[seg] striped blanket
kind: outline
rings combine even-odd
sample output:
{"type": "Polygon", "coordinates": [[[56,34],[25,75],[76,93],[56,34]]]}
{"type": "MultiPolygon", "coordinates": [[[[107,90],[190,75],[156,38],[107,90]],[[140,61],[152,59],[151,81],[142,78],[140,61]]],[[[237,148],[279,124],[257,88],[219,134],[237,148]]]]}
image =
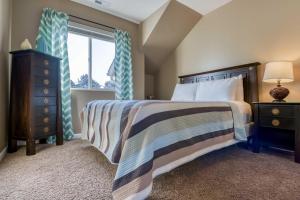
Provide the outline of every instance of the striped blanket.
{"type": "Polygon", "coordinates": [[[167,172],[178,166],[190,161],[201,155],[220,148],[234,144],[239,140],[246,140],[247,136],[247,132],[244,118],[250,119],[250,115],[245,115],[234,102],[183,102],[161,101],[102,101],[93,101],[87,104],[81,114],[82,126],[82,138],[88,140],[108,158],[111,163],[118,164],[113,186],[113,195],[114,199],[145,199],[151,192],[153,179],[160,174],[167,172]]]}

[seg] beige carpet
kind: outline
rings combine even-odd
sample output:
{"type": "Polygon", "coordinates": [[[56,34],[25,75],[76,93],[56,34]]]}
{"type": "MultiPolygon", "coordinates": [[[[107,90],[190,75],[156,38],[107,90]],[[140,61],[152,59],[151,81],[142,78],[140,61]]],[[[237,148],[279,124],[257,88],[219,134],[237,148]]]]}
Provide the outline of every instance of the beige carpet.
{"type": "MultiPolygon", "coordinates": [[[[293,159],[291,155],[280,153],[275,153],[271,151],[255,154],[249,151],[236,146],[233,146],[204,156],[155,179],[153,191],[150,199],[154,200],[159,199],[168,199],[185,200],[189,199],[202,200],[221,200],[242,199],[253,200],[266,199],[275,200],[279,199],[286,200],[295,200],[300,199],[300,165],[293,162],[293,159]]],[[[79,200],[84,199],[111,199],[111,189],[115,168],[96,149],[92,147],[86,142],[76,140],[61,146],[42,145],[38,147],[38,154],[30,157],[25,156],[25,149],[21,148],[17,153],[9,154],[0,164],[0,199],[23,200],[21,199],[32,200],[38,199],[45,200],[50,200],[62,199],[66,200],[73,199],[79,200]]]]}

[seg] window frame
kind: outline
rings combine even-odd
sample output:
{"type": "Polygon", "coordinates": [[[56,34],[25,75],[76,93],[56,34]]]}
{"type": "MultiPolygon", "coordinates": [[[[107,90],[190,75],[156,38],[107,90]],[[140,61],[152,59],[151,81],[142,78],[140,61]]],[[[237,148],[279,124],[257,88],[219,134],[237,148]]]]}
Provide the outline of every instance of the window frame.
{"type": "Polygon", "coordinates": [[[92,85],[93,78],[92,75],[92,67],[93,69],[92,62],[92,54],[93,56],[92,49],[92,39],[96,39],[105,41],[115,43],[115,40],[113,31],[110,31],[98,28],[85,25],[76,22],[70,21],[69,20],[68,29],[68,33],[74,34],[86,37],[88,38],[88,84],[88,88],[70,88],[71,90],[86,91],[98,91],[111,92],[115,92],[115,89],[107,88],[93,88],[92,85]]]}

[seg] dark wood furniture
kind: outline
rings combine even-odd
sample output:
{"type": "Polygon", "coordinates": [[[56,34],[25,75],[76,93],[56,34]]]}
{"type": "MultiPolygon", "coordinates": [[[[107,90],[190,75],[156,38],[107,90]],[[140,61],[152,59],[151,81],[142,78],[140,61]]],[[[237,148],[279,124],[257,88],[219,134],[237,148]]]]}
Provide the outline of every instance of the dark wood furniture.
{"type": "Polygon", "coordinates": [[[32,50],[12,51],[11,91],[10,98],[10,123],[8,152],[13,152],[17,151],[17,140],[26,140],[26,155],[35,155],[35,148],[36,140],[43,140],[52,135],[56,135],[56,145],[62,145],[63,143],[61,112],[60,89],[60,58],[55,57],[32,50]]]}
{"type": "Polygon", "coordinates": [[[226,68],[205,72],[199,73],[180,76],[179,75],[180,83],[184,84],[185,83],[193,83],[211,80],[225,79],[241,75],[243,76],[244,96],[244,100],[250,104],[255,101],[258,101],[258,86],[257,71],[257,67],[261,64],[257,62],[253,63],[242,65],[226,68]]]}
{"type": "Polygon", "coordinates": [[[253,152],[259,153],[261,145],[269,146],[278,148],[283,149],[291,150],[295,151],[295,162],[300,163],[300,103],[254,103],[255,107],[254,112],[255,127],[254,140],[254,145],[253,152]]]}
{"type": "MultiPolygon", "coordinates": [[[[192,74],[187,75],[179,76],[180,82],[181,84],[190,83],[195,83],[205,81],[223,79],[229,78],[241,75],[243,76],[244,97],[244,101],[248,103],[252,106],[252,111],[254,108],[252,102],[258,101],[259,100],[258,91],[258,86],[257,67],[261,64],[258,62],[254,62],[256,63],[252,63],[241,65],[225,68],[204,72],[192,74]]],[[[251,136],[249,136],[247,142],[247,146],[249,146],[250,142],[253,141],[251,136]]]]}

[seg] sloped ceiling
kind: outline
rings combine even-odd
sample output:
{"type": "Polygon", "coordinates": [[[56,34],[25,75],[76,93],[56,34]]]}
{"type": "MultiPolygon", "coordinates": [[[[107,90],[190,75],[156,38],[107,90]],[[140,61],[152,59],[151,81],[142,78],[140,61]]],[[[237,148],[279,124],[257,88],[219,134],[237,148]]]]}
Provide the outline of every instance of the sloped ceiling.
{"type": "MultiPolygon", "coordinates": [[[[147,38],[143,40],[143,48],[145,55],[145,61],[146,73],[151,74],[155,73],[159,68],[160,66],[168,56],[180,43],[199,20],[200,20],[201,16],[199,13],[176,1],[171,1],[166,8],[162,7],[164,13],[160,16],[158,12],[156,18],[160,17],[157,22],[150,31],[149,37],[143,36],[147,38]]],[[[147,25],[147,21],[156,16],[152,16],[142,24],[144,30],[147,25]]]]}
{"type": "Polygon", "coordinates": [[[166,3],[154,13],[145,20],[143,21],[142,26],[141,32],[142,40],[142,45],[144,45],[152,32],[158,23],[162,16],[165,12],[169,5],[169,3],[172,1],[169,1],[166,3]]]}

